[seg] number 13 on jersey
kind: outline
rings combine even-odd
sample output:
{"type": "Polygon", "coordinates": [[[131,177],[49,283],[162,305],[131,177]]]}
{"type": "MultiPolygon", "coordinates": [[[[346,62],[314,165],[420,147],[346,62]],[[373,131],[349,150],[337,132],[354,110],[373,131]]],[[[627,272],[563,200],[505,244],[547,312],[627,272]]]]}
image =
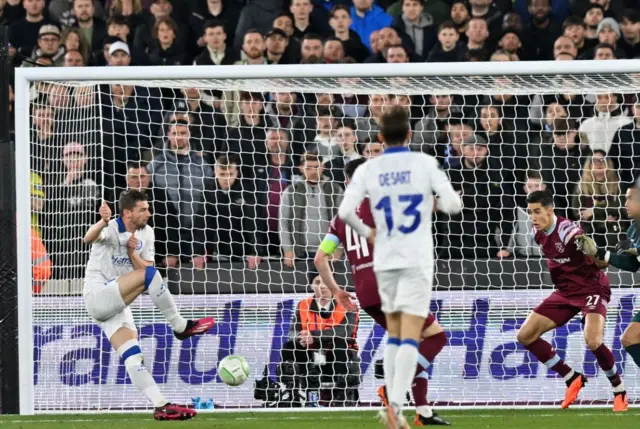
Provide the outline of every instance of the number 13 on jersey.
{"type": "Polygon", "coordinates": [[[408,234],[413,232],[420,226],[421,220],[421,213],[418,208],[424,199],[423,194],[406,194],[397,196],[397,202],[393,200],[391,196],[386,196],[381,199],[375,207],[375,209],[384,211],[385,219],[388,231],[388,235],[390,235],[395,227],[392,208],[394,204],[398,204],[398,206],[404,207],[402,213],[410,223],[408,226],[406,221],[396,229],[403,234],[408,234]]]}

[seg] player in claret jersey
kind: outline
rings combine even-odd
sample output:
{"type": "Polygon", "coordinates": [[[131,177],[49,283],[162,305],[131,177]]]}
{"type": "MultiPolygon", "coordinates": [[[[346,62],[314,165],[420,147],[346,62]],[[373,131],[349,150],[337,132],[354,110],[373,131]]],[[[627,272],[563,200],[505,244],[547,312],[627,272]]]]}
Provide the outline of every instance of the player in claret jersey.
{"type": "MultiPolygon", "coordinates": [[[[381,308],[381,303],[376,278],[373,269],[373,248],[364,237],[360,236],[337,216],[331,222],[329,231],[318,249],[315,259],[315,264],[323,281],[331,290],[337,301],[348,311],[358,311],[357,307],[347,292],[340,288],[335,279],[329,262],[336,248],[341,244],[346,248],[346,255],[351,267],[356,288],[356,295],[361,308],[386,330],[386,320],[381,308]]],[[[419,346],[419,365],[411,388],[416,406],[414,425],[418,426],[437,425],[451,425],[429,407],[427,399],[428,375],[426,371],[446,343],[446,335],[436,320],[435,316],[430,313],[425,321],[422,340],[419,346]]],[[[375,227],[368,199],[365,199],[357,211],[358,216],[370,227],[375,227]]],[[[344,169],[348,184],[356,169],[366,161],[364,157],[348,162],[344,169]]],[[[385,406],[388,404],[385,386],[378,388],[378,394],[385,406]]]]}
{"type": "Polygon", "coordinates": [[[580,237],[584,234],[581,228],[568,219],[555,216],[553,209],[553,196],[547,191],[537,191],[528,195],[527,200],[530,217],[534,227],[531,233],[547,259],[548,267],[552,281],[556,288],[554,292],[533,310],[517,334],[518,341],[542,363],[562,376],[567,386],[562,408],[568,408],[576,399],[587,380],[585,376],[569,367],[556,353],[552,346],[540,337],[546,332],[564,325],[580,312],[583,316],[585,341],[613,387],[615,412],[626,411],[628,407],[628,397],[622,380],[616,369],[614,357],[611,351],[603,342],[607,304],[611,295],[610,285],[605,273],[596,264],[594,260],[579,250],[580,237]]]}
{"type": "Polygon", "coordinates": [[[101,219],[86,232],[84,242],[92,245],[86,271],[83,295],[87,311],[104,332],[106,336],[123,361],[132,383],[155,407],[154,418],[158,420],[186,420],[196,415],[196,411],[183,405],[172,404],[164,398],[153,378],[144,365],[136,327],[129,305],[146,291],[154,304],[170,324],[176,337],[180,340],[206,332],[214,325],[214,319],[209,317],[194,321],[184,319],[180,314],[171,295],[160,274],[153,266],[155,251],[153,230],[147,223],[151,215],[145,194],[135,190],[122,193],[119,202],[121,216],[111,220],[111,209],[103,202],[99,211],[101,219]]]}

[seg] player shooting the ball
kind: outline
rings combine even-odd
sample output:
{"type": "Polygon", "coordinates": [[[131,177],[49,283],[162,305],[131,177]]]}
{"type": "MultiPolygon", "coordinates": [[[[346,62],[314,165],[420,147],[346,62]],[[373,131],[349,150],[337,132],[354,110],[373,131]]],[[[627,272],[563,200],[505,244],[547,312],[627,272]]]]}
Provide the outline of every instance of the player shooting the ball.
{"type": "Polygon", "coordinates": [[[607,276],[596,264],[594,260],[580,251],[583,241],[584,231],[571,220],[554,215],[553,197],[549,191],[535,191],[527,196],[528,211],[534,227],[531,232],[534,240],[540,247],[543,255],[547,258],[548,269],[556,290],[530,313],[517,335],[517,340],[541,362],[564,378],[567,388],[561,407],[568,408],[577,398],[580,391],[587,381],[586,377],[569,366],[557,355],[551,344],[541,338],[543,334],[566,324],[579,313],[583,314],[585,342],[613,387],[614,399],[614,412],[628,411],[628,397],[622,380],[616,369],[614,356],[611,351],[603,342],[607,305],[611,295],[611,290],[607,276]]]}
{"type": "Polygon", "coordinates": [[[145,194],[136,190],[129,190],[121,195],[119,202],[120,216],[111,220],[112,212],[104,201],[99,210],[101,219],[88,230],[83,241],[92,245],[86,271],[83,295],[87,311],[104,332],[113,347],[124,361],[126,370],[133,384],[155,407],[154,416],[155,420],[188,420],[197,414],[194,410],[185,406],[173,404],[165,399],[155,381],[144,365],[136,328],[129,305],[146,291],[154,304],[172,327],[175,337],[181,340],[207,332],[214,324],[214,319],[209,317],[194,321],[184,319],[180,314],[171,295],[160,274],[153,265],[155,251],[153,230],[147,223],[151,215],[145,194]]]}
{"type": "MultiPolygon", "coordinates": [[[[637,180],[633,187],[627,190],[625,207],[629,218],[634,221],[627,231],[627,239],[620,242],[616,247],[617,253],[613,253],[605,249],[599,248],[593,239],[585,235],[578,237],[579,248],[583,253],[607,264],[626,271],[637,272],[640,268],[640,180],[637,180]]],[[[640,311],[638,311],[623,334],[621,341],[627,352],[633,359],[636,365],[640,368],[640,311]]]]}

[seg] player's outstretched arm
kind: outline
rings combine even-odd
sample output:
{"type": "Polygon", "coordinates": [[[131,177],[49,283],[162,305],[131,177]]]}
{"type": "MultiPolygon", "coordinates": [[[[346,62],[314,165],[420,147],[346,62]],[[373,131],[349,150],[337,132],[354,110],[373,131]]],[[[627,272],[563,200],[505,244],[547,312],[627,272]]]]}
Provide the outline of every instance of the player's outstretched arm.
{"type": "Polygon", "coordinates": [[[337,237],[334,239],[326,237],[321,244],[315,256],[314,261],[317,270],[323,282],[331,291],[336,301],[348,311],[357,311],[357,306],[352,300],[350,295],[337,284],[330,265],[330,260],[337,247],[337,237]]]}
{"type": "Polygon", "coordinates": [[[604,262],[619,269],[626,271],[635,272],[640,269],[640,261],[638,260],[638,256],[625,252],[617,253],[613,253],[605,249],[599,248],[593,239],[585,235],[580,235],[575,238],[578,249],[587,255],[595,258],[596,260],[604,262]]]}
{"type": "Polygon", "coordinates": [[[85,244],[92,244],[97,241],[101,236],[103,229],[107,226],[112,214],[111,210],[104,200],[99,210],[99,212],[101,219],[95,224],[89,228],[84,237],[83,240],[85,244]]]}
{"type": "Polygon", "coordinates": [[[428,169],[431,173],[431,186],[438,196],[437,203],[437,209],[448,214],[455,214],[460,212],[462,208],[462,201],[460,196],[453,187],[447,175],[440,168],[434,160],[433,165],[428,169]]]}
{"type": "Polygon", "coordinates": [[[343,200],[339,207],[338,214],[339,218],[349,225],[361,236],[367,238],[371,235],[372,229],[367,225],[357,216],[356,211],[357,207],[364,199],[366,195],[365,172],[367,164],[365,164],[356,170],[356,171],[344,194],[343,200]]]}

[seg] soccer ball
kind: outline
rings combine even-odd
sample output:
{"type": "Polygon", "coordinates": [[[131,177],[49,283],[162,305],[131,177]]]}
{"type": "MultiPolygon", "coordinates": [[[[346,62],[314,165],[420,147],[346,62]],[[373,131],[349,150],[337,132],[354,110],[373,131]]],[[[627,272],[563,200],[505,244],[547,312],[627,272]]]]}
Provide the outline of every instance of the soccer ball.
{"type": "Polygon", "coordinates": [[[224,383],[230,386],[238,386],[244,383],[250,374],[250,368],[245,358],[237,355],[229,355],[219,362],[218,369],[218,374],[224,383]]]}

